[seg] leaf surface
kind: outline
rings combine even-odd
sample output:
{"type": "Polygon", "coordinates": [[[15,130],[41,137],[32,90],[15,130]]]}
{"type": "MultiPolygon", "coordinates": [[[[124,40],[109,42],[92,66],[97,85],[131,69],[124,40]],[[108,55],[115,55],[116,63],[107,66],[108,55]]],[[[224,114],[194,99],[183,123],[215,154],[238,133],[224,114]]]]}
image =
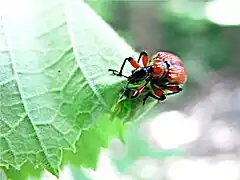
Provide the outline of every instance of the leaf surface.
{"type": "MultiPolygon", "coordinates": [[[[124,84],[120,83],[123,79],[109,75],[108,68],[118,69],[125,57],[135,55],[134,51],[98,16],[82,1],[74,0],[28,0],[16,1],[10,0],[0,4],[3,9],[0,21],[0,146],[0,164],[13,179],[19,177],[10,171],[14,169],[20,170],[21,166],[27,162],[40,169],[47,169],[57,177],[63,154],[63,150],[70,150],[75,153],[75,158],[86,155],[84,160],[79,162],[78,165],[84,165],[94,168],[96,163],[100,147],[107,146],[109,138],[114,134],[118,137],[122,126],[121,122],[113,132],[107,132],[104,125],[97,126],[99,120],[106,117],[102,122],[117,119],[122,122],[136,119],[146,110],[138,108],[141,104],[136,100],[117,103],[120,91],[124,84]],[[93,154],[88,156],[87,151],[91,149],[90,144],[92,144],[93,154]],[[96,135],[102,139],[101,143],[96,140],[96,135]]],[[[74,158],[69,158],[70,162],[74,163],[74,158]]],[[[129,66],[125,69],[129,71],[129,66]]],[[[145,109],[150,108],[145,105],[145,109]]]]}

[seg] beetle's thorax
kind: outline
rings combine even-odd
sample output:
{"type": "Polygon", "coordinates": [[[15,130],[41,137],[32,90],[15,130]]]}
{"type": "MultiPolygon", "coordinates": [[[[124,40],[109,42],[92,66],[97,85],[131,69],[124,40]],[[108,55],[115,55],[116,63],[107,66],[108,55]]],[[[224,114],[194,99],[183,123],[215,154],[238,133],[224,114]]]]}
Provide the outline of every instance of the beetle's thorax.
{"type": "Polygon", "coordinates": [[[148,66],[146,67],[141,67],[133,70],[131,75],[128,77],[128,81],[131,83],[135,83],[143,80],[150,76],[153,71],[153,70],[152,66],[148,66]]]}

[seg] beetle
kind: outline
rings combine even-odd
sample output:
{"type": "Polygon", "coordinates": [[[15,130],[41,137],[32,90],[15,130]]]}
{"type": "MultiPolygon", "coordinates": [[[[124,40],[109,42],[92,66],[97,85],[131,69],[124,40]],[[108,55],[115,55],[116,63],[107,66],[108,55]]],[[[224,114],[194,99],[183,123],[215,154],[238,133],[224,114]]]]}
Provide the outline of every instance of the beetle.
{"type": "Polygon", "coordinates": [[[150,84],[150,88],[143,99],[143,105],[145,102],[149,97],[162,101],[166,99],[166,95],[170,95],[178,93],[183,90],[180,86],[186,83],[187,79],[187,72],[180,58],[176,55],[172,53],[160,51],[155,54],[151,57],[149,62],[149,54],[145,51],[141,51],[139,57],[137,61],[131,57],[125,58],[119,71],[112,69],[107,69],[117,76],[122,76],[127,78],[128,82],[125,88],[125,92],[126,92],[129,98],[134,98],[140,96],[149,83],[150,84]],[[131,66],[135,68],[132,72],[130,76],[126,76],[122,74],[122,72],[127,61],[131,64],[131,66]],[[144,80],[144,83],[135,89],[133,90],[129,88],[129,84],[136,84],[144,80]],[[140,65],[140,59],[142,62],[143,66],[140,65]]]}

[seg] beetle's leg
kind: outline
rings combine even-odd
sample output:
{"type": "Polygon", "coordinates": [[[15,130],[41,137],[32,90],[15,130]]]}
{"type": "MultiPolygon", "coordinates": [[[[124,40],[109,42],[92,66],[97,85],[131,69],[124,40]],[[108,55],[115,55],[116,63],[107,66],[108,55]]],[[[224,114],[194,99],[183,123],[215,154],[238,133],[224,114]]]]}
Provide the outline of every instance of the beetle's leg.
{"type": "MultiPolygon", "coordinates": [[[[152,96],[152,93],[150,92],[147,94],[146,95],[143,99],[143,105],[144,105],[147,99],[151,96],[152,96]]],[[[155,96],[154,98],[156,98],[155,96]]]]}
{"type": "Polygon", "coordinates": [[[151,97],[160,101],[162,101],[166,99],[166,95],[165,97],[163,90],[159,88],[157,88],[152,85],[152,88],[155,94],[154,96],[152,93],[153,92],[149,92],[143,99],[143,106],[145,104],[146,100],[150,97],[151,97]]]}
{"type": "Polygon", "coordinates": [[[143,65],[145,68],[148,64],[148,55],[146,51],[141,51],[138,59],[138,64],[142,58],[143,65]]]}
{"type": "Polygon", "coordinates": [[[171,95],[181,92],[179,91],[183,91],[181,90],[183,89],[178,86],[167,86],[166,90],[173,91],[169,93],[165,93],[165,95],[171,95]]]}
{"type": "Polygon", "coordinates": [[[132,67],[136,68],[136,69],[141,67],[140,64],[131,57],[127,58],[126,58],[130,63],[132,66],[132,67]]]}
{"type": "Polygon", "coordinates": [[[140,95],[149,82],[150,81],[146,81],[146,83],[144,85],[140,86],[137,88],[136,88],[132,94],[130,94],[131,90],[132,89],[128,87],[129,83],[129,81],[127,84],[124,89],[123,93],[121,94],[120,99],[122,99],[124,95],[127,95],[128,98],[134,98],[140,95]]]}
{"type": "Polygon", "coordinates": [[[126,77],[124,78],[128,78],[128,77],[124,75],[119,73],[119,71],[112,69],[108,69],[108,71],[112,71],[114,75],[126,77]]]}
{"type": "Polygon", "coordinates": [[[127,77],[123,75],[122,76],[122,72],[124,67],[126,63],[126,61],[130,61],[129,62],[134,68],[138,68],[141,67],[138,62],[137,62],[131,57],[127,57],[129,58],[124,59],[123,63],[120,69],[120,71],[119,71],[112,69],[108,69],[108,71],[112,71],[114,75],[121,76],[127,77]]]}
{"type": "Polygon", "coordinates": [[[162,101],[166,99],[166,97],[162,89],[152,86],[152,88],[155,94],[158,98],[158,100],[162,101]]]}
{"type": "Polygon", "coordinates": [[[145,104],[146,100],[150,97],[151,97],[159,101],[162,101],[167,98],[166,97],[165,95],[160,96],[162,97],[157,97],[152,94],[152,92],[149,92],[143,99],[143,106],[145,104]]]}
{"type": "Polygon", "coordinates": [[[146,81],[146,83],[145,84],[141,86],[136,89],[132,96],[132,98],[134,98],[140,95],[149,82],[150,81],[146,81]]]}
{"type": "Polygon", "coordinates": [[[138,87],[135,91],[131,97],[132,98],[134,98],[140,95],[144,89],[145,87],[145,85],[141,85],[143,86],[138,87]]]}

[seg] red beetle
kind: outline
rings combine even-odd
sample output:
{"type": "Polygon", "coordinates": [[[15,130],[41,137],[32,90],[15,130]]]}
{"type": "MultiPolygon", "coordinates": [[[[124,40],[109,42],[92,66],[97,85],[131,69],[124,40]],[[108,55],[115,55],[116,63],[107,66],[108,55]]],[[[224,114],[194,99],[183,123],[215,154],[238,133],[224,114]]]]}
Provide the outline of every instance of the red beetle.
{"type": "Polygon", "coordinates": [[[166,99],[166,95],[176,94],[182,91],[181,85],[185,84],[187,77],[187,72],[178,56],[168,52],[159,52],[152,56],[150,63],[148,55],[146,51],[142,51],[139,56],[138,61],[135,60],[131,57],[126,58],[121,66],[120,71],[109,69],[109,71],[112,71],[114,75],[126,77],[128,80],[127,87],[126,85],[125,90],[129,92],[128,84],[136,84],[144,80],[146,82],[135,89],[133,93],[128,97],[133,98],[138,97],[142,93],[146,86],[150,83],[151,91],[148,92],[143,99],[143,105],[148,97],[152,97],[158,100],[162,100],[166,99]],[[130,76],[126,76],[122,74],[123,69],[125,65],[126,61],[129,61],[131,65],[135,68],[130,76]],[[142,59],[143,68],[139,63],[142,59]],[[164,93],[165,89],[169,92],[164,93]]]}

